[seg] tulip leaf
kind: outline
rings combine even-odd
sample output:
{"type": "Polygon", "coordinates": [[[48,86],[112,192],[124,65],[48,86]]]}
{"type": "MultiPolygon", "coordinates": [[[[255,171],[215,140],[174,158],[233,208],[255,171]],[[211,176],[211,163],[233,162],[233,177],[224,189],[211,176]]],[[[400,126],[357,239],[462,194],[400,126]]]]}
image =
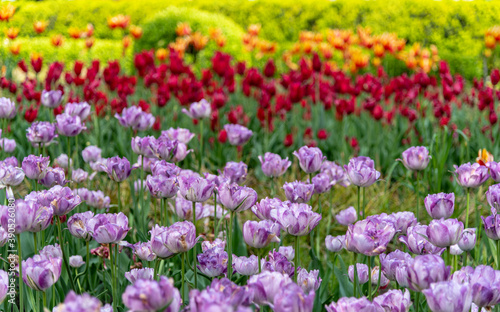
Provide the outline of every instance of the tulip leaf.
{"type": "Polygon", "coordinates": [[[233,240],[232,244],[233,248],[233,254],[237,255],[238,256],[243,256],[247,257],[248,255],[246,244],[244,241],[242,231],[240,226],[239,225],[238,219],[235,215],[234,221],[233,230],[231,234],[231,239],[233,240]]]}
{"type": "Polygon", "coordinates": [[[338,261],[340,265],[340,269],[334,266],[334,274],[337,279],[339,283],[339,297],[352,297],[353,295],[353,284],[348,280],[347,271],[348,271],[346,266],[341,256],[339,254],[338,259],[338,261]]]}

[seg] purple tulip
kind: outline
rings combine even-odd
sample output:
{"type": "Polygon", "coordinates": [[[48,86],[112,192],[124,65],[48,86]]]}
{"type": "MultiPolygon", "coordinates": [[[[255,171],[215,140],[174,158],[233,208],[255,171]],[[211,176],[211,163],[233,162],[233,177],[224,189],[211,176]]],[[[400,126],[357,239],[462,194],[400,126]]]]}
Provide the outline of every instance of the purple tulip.
{"type": "MultiPolygon", "coordinates": [[[[5,228],[0,226],[0,247],[4,247],[7,242],[9,238],[9,235],[6,229],[5,228]]],[[[0,207],[0,214],[2,211],[2,209],[0,207]]],[[[1,219],[1,214],[0,216],[1,219]]]]}
{"type": "Polygon", "coordinates": [[[22,261],[23,274],[22,278],[26,285],[35,290],[42,291],[46,290],[56,283],[59,278],[61,274],[62,262],[62,258],[57,258],[49,257],[42,255],[36,255],[31,258],[29,258],[25,261],[22,261]]]}
{"type": "MultiPolygon", "coordinates": [[[[186,200],[180,196],[175,197],[175,207],[173,208],[175,213],[179,218],[183,220],[187,220],[193,222],[193,202],[186,200]]],[[[203,205],[202,203],[195,203],[196,221],[213,215],[209,210],[207,205],[203,205]]]]}
{"type": "Polygon", "coordinates": [[[46,174],[47,169],[50,161],[48,157],[29,155],[23,159],[22,168],[26,176],[31,179],[36,180],[43,178],[46,174]]]}
{"type": "Polygon", "coordinates": [[[16,146],[16,142],[12,139],[2,138],[0,140],[0,149],[7,153],[11,153],[15,150],[16,146]]]}
{"type": "Polygon", "coordinates": [[[426,298],[427,303],[432,312],[446,312],[450,311],[459,312],[467,312],[470,310],[472,302],[472,290],[469,284],[460,284],[454,281],[443,281],[429,285],[431,287],[422,291],[426,298]]]}
{"type": "Polygon", "coordinates": [[[288,182],[283,185],[284,192],[286,197],[290,202],[295,203],[307,203],[311,198],[314,192],[314,185],[298,181],[288,182]]]}
{"type": "Polygon", "coordinates": [[[17,186],[22,183],[25,177],[25,175],[22,169],[18,167],[14,167],[10,165],[5,165],[7,164],[3,163],[0,166],[0,188],[8,187],[17,186]]]}
{"type": "Polygon", "coordinates": [[[277,272],[264,271],[257,275],[251,276],[248,281],[248,287],[253,290],[254,294],[253,300],[255,304],[261,305],[270,304],[274,302],[275,298],[281,289],[287,285],[293,283],[288,275],[277,272]]]}
{"type": "Polygon", "coordinates": [[[11,211],[9,211],[9,206],[0,206],[0,222],[1,226],[5,229],[14,230],[13,234],[17,235],[32,229],[36,211],[40,206],[30,200],[26,201],[21,199],[17,199],[14,203],[14,209],[10,208],[11,211]],[[14,227],[10,226],[8,224],[14,224],[14,227]],[[14,220],[14,223],[11,221],[14,220]]]}
{"type": "Polygon", "coordinates": [[[415,259],[411,258],[411,260],[407,262],[403,263],[396,268],[396,272],[395,277],[396,277],[396,281],[401,288],[408,288],[410,287],[410,283],[409,278],[407,272],[408,272],[408,268],[411,266],[415,259]]]}
{"type": "Polygon", "coordinates": [[[381,308],[381,311],[396,312],[408,312],[412,304],[411,298],[410,296],[410,292],[406,289],[404,293],[400,290],[390,290],[385,293],[374,298],[373,301],[374,304],[381,308]]]}
{"type": "MultiPolygon", "coordinates": [[[[368,266],[365,264],[357,263],[356,266],[359,284],[364,284],[368,282],[370,278],[370,276],[368,270],[368,266]]],[[[348,275],[350,280],[354,283],[354,265],[350,265],[348,269],[348,275]]]]}
{"type": "Polygon", "coordinates": [[[64,170],[60,168],[56,168],[48,167],[45,176],[39,180],[38,179],[38,183],[48,188],[50,188],[54,186],[61,186],[65,185],[68,181],[66,179],[64,170]]]}
{"type": "Polygon", "coordinates": [[[231,184],[227,183],[220,186],[218,190],[220,202],[227,209],[233,212],[240,212],[248,209],[252,207],[256,202],[258,196],[255,190],[245,186],[240,186],[235,183],[231,184]]]}
{"type": "Polygon", "coordinates": [[[262,271],[277,272],[288,275],[288,276],[293,277],[294,273],[294,266],[291,262],[294,258],[290,259],[290,255],[285,253],[277,252],[274,250],[269,252],[268,257],[261,262],[262,271]]]}
{"type": "Polygon", "coordinates": [[[471,163],[461,164],[460,168],[454,164],[455,172],[454,173],[457,183],[463,187],[468,188],[474,188],[478,187],[484,183],[489,177],[488,168],[477,163],[469,164],[471,163]]]}
{"type": "Polygon", "coordinates": [[[112,312],[112,307],[108,304],[103,307],[101,303],[98,299],[93,297],[86,293],[81,295],[77,295],[73,290],[70,290],[65,299],[64,302],[55,307],[53,311],[62,312],[112,312]]]}
{"type": "Polygon", "coordinates": [[[253,134],[253,132],[245,127],[241,125],[237,124],[228,124],[224,125],[224,130],[225,130],[227,134],[227,138],[230,144],[234,146],[241,146],[248,142],[251,137],[253,134]]]}
{"type": "Polygon", "coordinates": [[[244,257],[242,256],[240,257],[233,255],[232,260],[233,261],[232,266],[235,271],[241,275],[248,276],[254,275],[258,273],[259,272],[259,268],[258,257],[254,255],[250,255],[249,257],[244,257]]]}
{"type": "Polygon", "coordinates": [[[165,247],[169,249],[173,253],[179,253],[186,252],[193,248],[197,240],[195,228],[194,224],[188,221],[184,221],[182,222],[175,222],[172,226],[168,227],[164,235],[166,239],[164,243],[165,247]]]}
{"type": "Polygon", "coordinates": [[[180,128],[168,128],[170,129],[161,132],[162,137],[163,136],[167,136],[170,140],[176,140],[180,143],[187,144],[195,137],[195,134],[191,133],[188,129],[180,128]]]}
{"type": "Polygon", "coordinates": [[[215,185],[208,180],[200,177],[196,177],[182,176],[182,175],[178,177],[179,189],[181,196],[190,201],[195,202],[203,202],[207,200],[212,196],[215,185]]]}
{"type": "Polygon", "coordinates": [[[498,163],[494,161],[487,162],[485,166],[489,169],[489,170],[491,178],[496,182],[500,182],[500,168],[499,163],[498,163]]]}
{"type": "Polygon", "coordinates": [[[91,108],[89,104],[86,102],[82,102],[78,103],[68,103],[65,107],[64,113],[65,113],[71,116],[78,116],[83,122],[90,114],[91,108]]]}
{"type": "Polygon", "coordinates": [[[349,186],[350,182],[342,166],[337,165],[335,162],[325,160],[322,165],[320,171],[321,173],[325,173],[329,176],[331,184],[334,185],[339,185],[345,187],[349,186]]]}
{"type": "Polygon", "coordinates": [[[459,248],[464,251],[470,251],[474,249],[476,242],[476,228],[467,228],[469,229],[464,229],[464,230],[460,239],[458,243],[459,248]]]}
{"type": "Polygon", "coordinates": [[[178,189],[176,178],[168,178],[162,175],[154,176],[148,175],[146,180],[146,184],[151,195],[156,198],[170,198],[174,197],[177,193],[178,189]]]}
{"type": "Polygon", "coordinates": [[[470,283],[470,276],[474,273],[474,269],[473,268],[469,266],[464,266],[466,267],[462,267],[461,269],[454,272],[450,280],[453,280],[461,284],[468,283],[470,283]]]}
{"type": "Polygon", "coordinates": [[[341,251],[344,247],[345,241],[345,235],[341,235],[334,237],[330,235],[327,235],[325,239],[325,245],[327,250],[333,252],[337,252],[341,251]]]}
{"type": "Polygon", "coordinates": [[[122,126],[127,128],[131,127],[133,130],[142,131],[146,130],[152,127],[154,123],[155,119],[153,115],[142,111],[142,109],[138,106],[133,106],[124,108],[121,115],[115,113],[115,118],[117,118],[119,122],[122,126]]]}
{"type": "Polygon", "coordinates": [[[495,213],[500,211],[500,184],[496,184],[489,187],[487,192],[486,193],[486,197],[489,204],[492,209],[492,212],[494,209],[495,213]]]}
{"type": "Polygon", "coordinates": [[[50,108],[55,108],[59,106],[61,102],[63,96],[62,91],[58,90],[51,90],[47,91],[43,88],[40,99],[43,106],[50,108]]]}
{"type": "Polygon", "coordinates": [[[49,245],[45,246],[42,250],[39,251],[39,254],[43,256],[55,258],[62,258],[62,252],[61,247],[57,244],[53,245],[49,245]]]}
{"type": "Polygon", "coordinates": [[[3,165],[8,166],[19,167],[19,163],[16,157],[14,156],[13,156],[5,158],[3,161],[0,161],[0,167],[3,163],[3,165]]]}
{"type": "Polygon", "coordinates": [[[293,236],[301,236],[308,235],[319,223],[322,217],[321,215],[312,211],[312,207],[306,204],[300,204],[294,203],[287,206],[283,206],[277,209],[272,210],[271,214],[285,232],[293,236]]]}
{"type": "Polygon", "coordinates": [[[348,208],[341,211],[336,215],[335,214],[335,218],[339,224],[346,226],[353,224],[357,221],[357,213],[355,208],[351,206],[351,207],[348,208]]]}
{"type": "Polygon", "coordinates": [[[423,170],[427,167],[430,160],[429,152],[427,148],[422,146],[414,146],[416,147],[411,147],[406,150],[402,153],[402,158],[401,160],[406,168],[413,171],[418,171],[423,170]]]}
{"type": "Polygon", "coordinates": [[[151,241],[147,241],[149,242],[139,242],[135,244],[134,244],[132,248],[135,255],[140,259],[144,261],[151,261],[155,260],[156,256],[153,251],[151,245],[151,241]]]}
{"type": "Polygon", "coordinates": [[[140,269],[133,269],[130,271],[125,273],[125,277],[130,283],[134,284],[136,281],[141,279],[146,280],[154,280],[154,269],[150,268],[142,268],[140,269]]]}
{"type": "Polygon", "coordinates": [[[254,206],[252,208],[252,212],[261,220],[268,220],[275,221],[275,220],[271,215],[271,211],[278,208],[282,206],[283,204],[281,200],[277,198],[269,198],[265,197],[267,198],[261,200],[260,202],[256,202],[254,206]]]}
{"type": "Polygon", "coordinates": [[[314,176],[311,181],[314,186],[314,192],[315,194],[319,194],[324,193],[330,190],[332,186],[329,176],[325,173],[320,173],[315,176],[314,176]]]}
{"type": "Polygon", "coordinates": [[[247,175],[248,170],[248,166],[245,163],[241,162],[228,162],[225,166],[222,175],[225,178],[229,179],[229,183],[234,183],[241,184],[245,182],[247,175]]]}
{"type": "Polygon", "coordinates": [[[106,165],[101,165],[102,170],[108,174],[109,178],[116,182],[122,182],[127,179],[130,175],[133,168],[131,168],[130,163],[125,157],[121,158],[118,156],[114,156],[114,157],[107,159],[106,165]]]}
{"type": "Polygon", "coordinates": [[[78,255],[73,256],[69,257],[69,265],[74,268],[78,268],[85,264],[85,262],[83,260],[82,256],[78,255]]]}
{"type": "Polygon", "coordinates": [[[71,137],[77,136],[79,134],[84,130],[86,130],[85,126],[82,122],[81,118],[77,116],[72,116],[66,113],[64,113],[56,116],[56,126],[59,134],[64,136],[71,137]]]}
{"type": "Polygon", "coordinates": [[[415,257],[414,261],[409,264],[407,268],[407,276],[410,289],[417,291],[421,291],[430,287],[432,283],[449,280],[451,268],[446,266],[442,258],[436,255],[421,255],[415,257]]]}
{"type": "Polygon", "coordinates": [[[201,291],[197,289],[193,289],[190,293],[189,307],[188,308],[190,312],[225,311],[249,312],[246,307],[250,305],[250,300],[252,297],[252,293],[248,291],[248,287],[240,286],[237,285],[226,278],[219,279],[214,279],[209,287],[201,291]]]}
{"type": "Polygon", "coordinates": [[[307,292],[302,290],[304,289],[300,287],[296,284],[292,283],[284,286],[278,293],[275,297],[273,307],[273,311],[280,312],[291,312],[295,311],[312,312],[313,310],[315,295],[315,291],[307,292]]]}
{"type": "Polygon", "coordinates": [[[74,209],[82,202],[80,197],[73,192],[69,187],[62,187],[58,185],[49,190],[53,195],[53,199],[50,204],[53,209],[56,216],[60,216],[65,215],[74,209]]]}
{"type": "Polygon", "coordinates": [[[380,267],[376,266],[372,268],[372,269],[370,277],[370,282],[371,280],[372,285],[376,286],[378,285],[383,288],[387,286],[390,282],[383,272],[379,272],[379,268],[380,267]],[[379,275],[380,277],[380,282],[379,279],[379,275]]]}
{"type": "Polygon", "coordinates": [[[297,278],[297,285],[299,285],[302,289],[305,294],[307,294],[311,292],[312,291],[316,291],[320,287],[322,280],[320,276],[319,278],[319,270],[312,270],[308,272],[305,268],[300,268],[297,273],[298,273],[297,278]]]}
{"type": "Polygon", "coordinates": [[[202,251],[204,252],[210,249],[216,249],[221,251],[225,249],[226,243],[226,242],[218,238],[217,238],[213,241],[204,241],[201,243],[202,251]]]}
{"type": "MultiPolygon", "coordinates": [[[[158,159],[169,161],[175,156],[177,151],[178,145],[178,141],[172,140],[165,136],[161,136],[155,140],[149,140],[149,148],[151,151],[151,153],[145,156],[154,157],[158,159]]],[[[137,147],[136,150],[140,150],[137,147]]]]}
{"type": "Polygon", "coordinates": [[[424,200],[424,204],[429,215],[434,219],[449,218],[453,213],[454,209],[455,197],[454,193],[445,194],[447,193],[439,193],[437,194],[432,194],[427,196],[424,200]]]}
{"type": "Polygon", "coordinates": [[[171,161],[175,163],[182,162],[180,161],[184,160],[189,153],[193,152],[193,149],[187,149],[187,148],[186,144],[178,142],[177,144],[177,148],[175,154],[172,158],[171,161]]]}
{"type": "Polygon", "coordinates": [[[278,253],[284,256],[285,256],[288,261],[293,261],[293,260],[295,256],[295,251],[293,247],[291,246],[280,246],[278,249],[278,253]]]}
{"type": "Polygon", "coordinates": [[[99,214],[87,221],[87,227],[88,231],[92,236],[94,240],[101,244],[113,243],[117,243],[123,240],[127,234],[129,230],[128,223],[128,218],[121,212],[117,214],[99,214]]]}
{"type": "Polygon", "coordinates": [[[293,155],[297,157],[300,166],[303,171],[308,174],[313,173],[320,170],[322,164],[326,157],[324,157],[321,150],[317,147],[313,147],[303,146],[297,151],[293,151],[293,155]]]}
{"type": "Polygon", "coordinates": [[[489,216],[485,218],[482,215],[481,217],[484,225],[485,233],[490,239],[495,240],[500,240],[500,214],[495,215],[489,216]]]}
{"type": "Polygon", "coordinates": [[[393,224],[380,218],[375,217],[368,219],[362,220],[348,226],[345,241],[345,248],[350,251],[363,254],[369,256],[374,256],[385,252],[388,244],[392,239],[396,232],[393,224]]]}
{"type": "Polygon", "coordinates": [[[83,239],[86,241],[90,241],[92,237],[91,233],[89,233],[87,226],[87,222],[94,217],[94,213],[91,211],[87,211],[82,213],[76,213],[68,219],[67,224],[69,232],[75,237],[83,239]]]}
{"type": "Polygon", "coordinates": [[[267,220],[262,221],[258,222],[249,220],[244,223],[243,228],[243,237],[246,243],[250,246],[256,248],[263,248],[268,246],[272,242],[280,242],[279,236],[280,234],[280,229],[279,225],[271,221],[267,220]]]}
{"type": "Polygon", "coordinates": [[[279,155],[268,152],[266,152],[264,157],[260,156],[258,158],[261,163],[261,168],[264,174],[268,177],[274,178],[283,175],[290,166],[292,162],[287,159],[289,158],[282,159],[279,155]]]}
{"type": "Polygon", "coordinates": [[[6,271],[0,270],[0,302],[3,302],[9,292],[9,283],[10,285],[8,273],[6,271]]]}
{"type": "Polygon", "coordinates": [[[496,305],[500,303],[500,271],[492,269],[490,266],[480,265],[474,269],[474,272],[470,274],[470,284],[472,291],[472,300],[477,306],[482,307],[486,307],[496,305]]]}
{"type": "Polygon", "coordinates": [[[17,111],[16,108],[15,103],[8,98],[3,97],[1,98],[0,99],[0,119],[13,119],[16,115],[17,111]]]}
{"type": "Polygon", "coordinates": [[[445,250],[442,248],[440,248],[434,245],[430,242],[424,237],[427,233],[428,225],[423,225],[418,224],[407,229],[407,235],[399,237],[399,240],[408,247],[409,251],[413,253],[418,255],[427,254],[440,254],[445,250]]]}
{"type": "Polygon", "coordinates": [[[387,278],[393,281],[396,280],[396,272],[397,268],[406,263],[410,263],[413,259],[410,254],[396,249],[396,250],[388,254],[380,254],[379,256],[382,269],[383,273],[385,274],[387,278]]]}
{"type": "Polygon", "coordinates": [[[405,211],[401,212],[396,212],[391,214],[390,217],[393,221],[393,223],[397,232],[404,234],[408,233],[407,232],[408,227],[413,226],[417,224],[417,220],[414,213],[412,212],[405,211]]]}
{"type": "Polygon", "coordinates": [[[85,182],[88,178],[88,173],[84,170],[80,168],[76,169],[77,170],[72,171],[72,181],[76,183],[81,183],[85,182]]]}
{"type": "Polygon", "coordinates": [[[34,214],[34,218],[31,226],[29,230],[27,231],[35,233],[39,232],[48,228],[48,227],[51,223],[53,221],[54,211],[52,207],[42,206],[35,202],[32,204],[35,209],[34,214]]]}
{"type": "Polygon", "coordinates": [[[226,273],[227,269],[228,255],[226,251],[214,249],[209,249],[204,252],[197,255],[198,263],[198,269],[204,274],[210,277],[217,277],[221,275],[226,273]]]}
{"type": "Polygon", "coordinates": [[[68,162],[71,167],[73,166],[72,160],[70,157],[68,160],[68,155],[64,154],[60,154],[55,160],[54,158],[54,167],[59,167],[64,169],[68,169],[68,162]]]}
{"type": "Polygon", "coordinates": [[[174,287],[172,278],[171,280],[161,275],[159,281],[143,279],[136,280],[134,284],[128,286],[122,296],[123,304],[132,311],[157,311],[168,306],[167,311],[179,311],[181,304],[181,298],[179,290],[174,287]]]}
{"type": "Polygon", "coordinates": [[[176,254],[166,247],[166,242],[168,238],[169,233],[167,227],[163,227],[155,225],[150,232],[151,234],[151,248],[158,258],[165,259],[170,258],[176,254]]]}
{"type": "Polygon", "coordinates": [[[211,104],[204,99],[202,99],[202,100],[198,102],[194,102],[190,105],[189,110],[185,109],[182,109],[182,112],[188,116],[193,119],[200,119],[209,118],[211,115],[212,110],[211,108],[211,104]]]}
{"type": "Polygon", "coordinates": [[[380,177],[380,173],[374,167],[374,161],[367,157],[360,156],[353,158],[349,161],[349,164],[344,166],[347,175],[351,183],[357,186],[362,187],[367,187],[371,185],[377,181],[380,177]]]}
{"type": "Polygon", "coordinates": [[[453,245],[449,247],[449,251],[451,255],[457,255],[455,256],[461,255],[464,251],[459,248],[458,244],[454,244],[456,245],[453,245]]]}
{"type": "Polygon", "coordinates": [[[156,143],[156,139],[152,136],[147,136],[145,137],[133,137],[131,141],[131,146],[132,150],[135,154],[144,156],[149,158],[154,157],[155,157],[152,146],[154,147],[156,143]]]}
{"type": "Polygon", "coordinates": [[[427,236],[432,244],[438,247],[444,248],[453,245],[457,244],[461,237],[464,229],[464,224],[456,219],[441,219],[437,220],[432,220],[429,225],[426,232],[427,236]]]}
{"type": "Polygon", "coordinates": [[[82,157],[83,159],[86,163],[95,162],[101,159],[101,149],[96,146],[87,146],[82,152],[82,157]]]}
{"type": "Polygon", "coordinates": [[[41,121],[37,121],[32,123],[30,127],[27,130],[27,138],[30,143],[35,147],[39,147],[40,144],[47,146],[51,144],[56,137],[57,139],[56,129],[55,125],[48,122],[41,121]]]}
{"type": "Polygon", "coordinates": [[[105,196],[103,192],[101,191],[90,191],[89,194],[88,198],[86,200],[86,204],[91,207],[98,209],[102,209],[109,208],[110,206],[110,200],[109,196],[105,196]]]}
{"type": "Polygon", "coordinates": [[[327,312],[380,312],[375,303],[370,302],[366,297],[359,298],[351,297],[342,297],[336,302],[332,302],[330,305],[326,305],[325,308],[327,312]]]}

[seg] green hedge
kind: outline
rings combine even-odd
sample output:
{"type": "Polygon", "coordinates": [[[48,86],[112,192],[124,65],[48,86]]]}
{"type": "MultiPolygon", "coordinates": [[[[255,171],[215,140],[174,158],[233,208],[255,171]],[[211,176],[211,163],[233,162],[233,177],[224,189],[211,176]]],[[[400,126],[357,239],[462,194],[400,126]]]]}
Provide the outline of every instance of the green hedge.
{"type": "MultiPolygon", "coordinates": [[[[68,27],[73,26],[83,28],[89,22],[94,24],[96,38],[116,39],[121,36],[120,31],[112,31],[107,27],[106,17],[122,13],[130,15],[133,24],[145,24],[152,16],[170,6],[189,7],[225,15],[244,28],[253,23],[260,23],[262,27],[262,37],[276,41],[282,46],[288,46],[290,42],[297,40],[299,31],[306,29],[320,31],[326,28],[347,28],[354,29],[358,26],[370,26],[374,33],[393,32],[406,39],[408,43],[421,42],[426,45],[436,44],[442,57],[450,62],[451,69],[470,77],[481,75],[481,54],[483,47],[484,30],[499,23],[500,7],[495,1],[478,0],[474,1],[394,0],[375,1],[355,0],[339,0],[335,1],[323,0],[263,0],[247,1],[225,0],[173,0],[166,2],[162,0],[148,0],[146,5],[143,1],[131,0],[75,0],[71,1],[59,0],[56,1],[27,2],[19,1],[14,3],[19,9],[9,25],[20,27],[22,36],[33,36],[32,24],[34,20],[44,19],[51,21],[47,31],[47,35],[58,33],[67,34],[68,27]]],[[[163,33],[163,27],[159,27],[157,31],[163,33]]]]}
{"type": "MultiPolygon", "coordinates": [[[[179,7],[171,6],[148,19],[142,25],[144,33],[142,37],[136,41],[134,47],[135,51],[141,51],[146,49],[167,47],[169,42],[174,42],[177,35],[175,30],[179,22],[187,22],[193,31],[199,31],[204,35],[208,36],[210,28],[220,28],[223,34],[226,38],[226,44],[223,48],[224,51],[229,53],[239,59],[247,57],[246,53],[243,53],[242,36],[244,32],[242,28],[231,20],[222,15],[213,13],[206,12],[191,8],[179,7]]],[[[199,58],[205,60],[212,55],[216,47],[216,42],[210,41],[206,48],[199,53],[199,58]]]]}

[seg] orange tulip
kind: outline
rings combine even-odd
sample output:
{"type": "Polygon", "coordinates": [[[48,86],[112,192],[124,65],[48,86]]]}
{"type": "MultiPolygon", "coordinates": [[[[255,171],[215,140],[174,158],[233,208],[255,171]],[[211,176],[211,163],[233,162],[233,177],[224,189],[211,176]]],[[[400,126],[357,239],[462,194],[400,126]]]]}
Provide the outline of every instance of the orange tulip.
{"type": "Polygon", "coordinates": [[[200,32],[196,31],[191,36],[191,41],[196,51],[200,51],[201,50],[207,45],[209,38],[201,34],[200,32]]]}
{"type": "Polygon", "coordinates": [[[33,24],[34,31],[38,34],[39,34],[43,33],[48,25],[48,22],[46,21],[35,21],[33,24]]]}
{"type": "Polygon", "coordinates": [[[71,26],[68,30],[69,35],[74,39],[78,39],[82,36],[82,32],[78,28],[72,27],[71,26]]]}
{"type": "Polygon", "coordinates": [[[14,39],[18,36],[19,32],[19,29],[14,27],[11,27],[7,29],[6,28],[5,33],[8,38],[13,40],[14,39]]]}
{"type": "Polygon", "coordinates": [[[126,49],[130,46],[131,42],[131,40],[130,36],[124,36],[122,40],[123,48],[126,49]]]}
{"type": "Polygon", "coordinates": [[[261,28],[261,25],[259,24],[251,24],[253,25],[249,25],[247,30],[250,35],[253,36],[258,36],[260,32],[261,28]]]}
{"type": "Polygon", "coordinates": [[[112,29],[116,28],[120,28],[124,29],[127,28],[130,22],[130,16],[120,14],[112,17],[108,17],[108,26],[112,29]]]}
{"type": "Polygon", "coordinates": [[[161,48],[157,50],[155,54],[156,58],[160,61],[164,61],[167,57],[168,55],[168,51],[166,50],[167,49],[161,48]]]}
{"type": "Polygon", "coordinates": [[[85,41],[85,45],[87,49],[89,49],[93,46],[95,42],[95,38],[91,37],[89,39],[88,37],[85,41]]]}
{"type": "Polygon", "coordinates": [[[9,51],[14,55],[18,55],[20,52],[21,48],[21,44],[16,42],[9,46],[9,51]]]}
{"type": "Polygon", "coordinates": [[[176,33],[177,35],[182,37],[184,36],[188,36],[190,35],[192,31],[189,25],[190,24],[183,22],[185,23],[179,23],[176,28],[176,33]]]}
{"type": "Polygon", "coordinates": [[[0,11],[0,21],[8,21],[14,14],[16,9],[13,5],[9,3],[1,8],[0,11]]]}
{"type": "Polygon", "coordinates": [[[130,34],[135,38],[133,39],[138,39],[142,37],[143,33],[143,31],[141,27],[135,25],[131,25],[129,28],[130,34]]]}
{"type": "Polygon", "coordinates": [[[493,161],[494,159],[493,155],[490,153],[485,149],[480,149],[478,153],[478,157],[476,158],[476,162],[480,164],[481,166],[485,166],[486,164],[487,163],[493,161]]]}
{"type": "Polygon", "coordinates": [[[51,37],[51,43],[53,46],[58,47],[62,46],[64,38],[61,34],[57,34],[51,37]]]}

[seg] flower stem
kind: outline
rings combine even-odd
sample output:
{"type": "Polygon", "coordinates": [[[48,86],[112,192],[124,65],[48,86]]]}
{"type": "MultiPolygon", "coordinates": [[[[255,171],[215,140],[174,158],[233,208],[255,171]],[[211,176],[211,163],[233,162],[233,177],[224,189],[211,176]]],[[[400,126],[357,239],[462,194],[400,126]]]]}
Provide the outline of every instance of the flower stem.
{"type": "Polygon", "coordinates": [[[143,195],[144,187],[143,181],[144,163],[144,156],[141,156],[141,160],[140,177],[139,176],[140,182],[140,190],[139,194],[140,198],[140,215],[143,216],[143,220],[141,220],[142,225],[144,228],[144,232],[147,233],[146,224],[146,214],[144,202],[144,193],[143,195]]]}
{"type": "Polygon", "coordinates": [[[22,275],[23,277],[22,268],[22,251],[20,234],[17,234],[18,254],[18,258],[19,258],[18,262],[19,272],[19,301],[20,307],[19,311],[24,312],[24,304],[23,293],[24,295],[23,288],[23,284],[22,275]]]}
{"type": "Polygon", "coordinates": [[[360,198],[361,194],[359,193],[361,193],[360,186],[358,186],[357,189],[357,196],[358,194],[357,199],[358,205],[357,209],[358,208],[357,214],[358,212],[358,218],[361,219],[361,209],[360,198]]]}
{"type": "Polygon", "coordinates": [[[297,283],[297,272],[300,260],[299,261],[300,253],[300,249],[299,251],[300,246],[298,236],[295,236],[295,252],[294,275],[294,282],[297,283]]]}
{"type": "Polygon", "coordinates": [[[467,229],[468,228],[469,218],[469,213],[470,197],[470,190],[468,187],[466,190],[467,195],[467,199],[466,214],[465,228],[467,229]]]}
{"type": "Polygon", "coordinates": [[[44,290],[43,295],[43,308],[47,307],[47,302],[46,293],[44,290]]]}
{"type": "Polygon", "coordinates": [[[217,225],[217,194],[218,193],[214,192],[214,239],[217,238],[218,234],[217,228],[216,223],[217,225]]]}
{"type": "Polygon", "coordinates": [[[71,167],[70,162],[71,156],[70,158],[71,151],[70,138],[68,135],[67,140],[67,152],[68,150],[67,157],[67,171],[68,173],[67,180],[70,180],[71,178],[71,167]]]}
{"type": "Polygon", "coordinates": [[[420,201],[419,184],[419,173],[420,172],[416,171],[416,179],[415,192],[417,196],[416,209],[416,217],[418,223],[419,221],[419,205],[420,201]]]}
{"type": "Polygon", "coordinates": [[[115,284],[115,271],[113,254],[112,250],[113,248],[110,243],[109,246],[109,252],[110,262],[111,282],[111,288],[112,286],[111,294],[113,311],[116,311],[115,284]]]}
{"type": "Polygon", "coordinates": [[[258,261],[258,271],[260,275],[261,272],[261,257],[260,252],[257,253],[258,261]]]}
{"type": "Polygon", "coordinates": [[[370,256],[368,256],[368,274],[369,278],[368,285],[368,297],[371,302],[372,299],[372,283],[371,279],[372,265],[372,257],[370,256]]]}
{"type": "Polygon", "coordinates": [[[362,189],[363,201],[362,199],[363,203],[362,210],[363,218],[361,219],[365,219],[366,216],[365,211],[366,206],[365,201],[366,200],[365,193],[365,187],[363,187],[362,189]]]}
{"type": "Polygon", "coordinates": [[[37,233],[35,232],[33,233],[34,249],[34,253],[36,254],[38,253],[37,248],[37,233]]]}
{"type": "Polygon", "coordinates": [[[200,145],[199,162],[199,170],[197,171],[201,172],[203,164],[203,128],[203,120],[201,119],[199,120],[200,126],[200,145]]]}
{"type": "Polygon", "coordinates": [[[55,216],[57,223],[58,233],[59,237],[59,241],[62,254],[63,262],[64,266],[69,278],[71,286],[71,289],[76,290],[71,274],[68,263],[67,262],[64,243],[63,238],[61,227],[61,222],[59,216],[55,216]]]}
{"type": "Polygon", "coordinates": [[[185,293],[185,253],[182,253],[181,266],[181,289],[182,303],[185,304],[186,304],[185,293]]]}
{"type": "Polygon", "coordinates": [[[121,196],[121,192],[120,188],[121,188],[120,182],[117,182],[117,195],[118,199],[117,197],[118,203],[118,212],[121,212],[122,210],[121,196]]]}
{"type": "Polygon", "coordinates": [[[232,234],[233,226],[234,212],[232,211],[231,210],[230,215],[229,228],[226,233],[228,241],[228,254],[227,273],[229,280],[231,280],[232,274],[232,252],[233,254],[232,247],[232,234]]]}
{"type": "Polygon", "coordinates": [[[419,301],[420,296],[420,292],[416,292],[415,294],[416,298],[415,303],[415,312],[418,312],[419,311],[420,299],[419,301]]]}
{"type": "Polygon", "coordinates": [[[500,240],[497,240],[497,268],[500,268],[500,240]]]}
{"type": "Polygon", "coordinates": [[[357,298],[357,287],[358,281],[357,264],[357,258],[355,252],[354,255],[354,262],[353,266],[354,270],[354,283],[353,287],[354,291],[353,292],[355,297],[357,298]]]}
{"type": "MultiPolygon", "coordinates": [[[[198,288],[197,277],[197,245],[196,242],[193,248],[193,260],[194,280],[196,290],[198,288]]],[[[192,208],[193,222],[195,229],[195,238],[197,237],[196,222],[196,202],[192,202],[192,208]]]]}
{"type": "Polygon", "coordinates": [[[85,276],[85,280],[87,280],[90,288],[90,278],[88,273],[90,271],[88,270],[90,266],[90,258],[89,245],[89,241],[86,241],[86,261],[85,276]]]}

